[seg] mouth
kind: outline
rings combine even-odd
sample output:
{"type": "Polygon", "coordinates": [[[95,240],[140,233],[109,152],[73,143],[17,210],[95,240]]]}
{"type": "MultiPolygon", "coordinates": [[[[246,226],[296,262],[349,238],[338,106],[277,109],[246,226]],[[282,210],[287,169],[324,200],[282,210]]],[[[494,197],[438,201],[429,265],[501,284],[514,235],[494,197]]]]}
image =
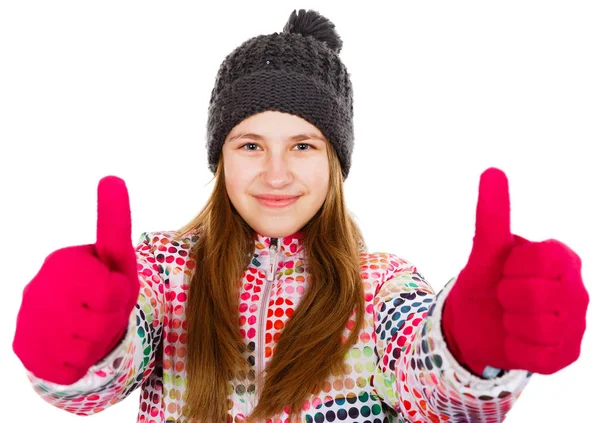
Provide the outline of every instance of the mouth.
{"type": "Polygon", "coordinates": [[[270,197],[255,197],[260,204],[266,207],[275,208],[283,208],[289,206],[294,203],[298,200],[299,196],[295,197],[284,197],[280,198],[270,197]]]}

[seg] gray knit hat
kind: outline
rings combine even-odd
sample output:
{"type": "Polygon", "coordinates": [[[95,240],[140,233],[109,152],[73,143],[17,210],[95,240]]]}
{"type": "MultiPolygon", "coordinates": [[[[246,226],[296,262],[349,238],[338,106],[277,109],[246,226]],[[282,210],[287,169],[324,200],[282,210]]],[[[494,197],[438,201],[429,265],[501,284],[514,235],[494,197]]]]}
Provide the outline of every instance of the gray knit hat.
{"type": "Polygon", "coordinates": [[[244,119],[257,113],[272,110],[296,115],[316,126],[331,143],[336,151],[342,167],[344,181],[348,176],[354,142],[353,117],[353,93],[349,73],[339,57],[342,46],[342,41],[336,31],[333,23],[315,11],[302,9],[292,12],[282,32],[257,36],[246,41],[225,57],[219,69],[211,95],[208,114],[207,144],[209,168],[214,175],[225,138],[231,129],[244,119]]]}

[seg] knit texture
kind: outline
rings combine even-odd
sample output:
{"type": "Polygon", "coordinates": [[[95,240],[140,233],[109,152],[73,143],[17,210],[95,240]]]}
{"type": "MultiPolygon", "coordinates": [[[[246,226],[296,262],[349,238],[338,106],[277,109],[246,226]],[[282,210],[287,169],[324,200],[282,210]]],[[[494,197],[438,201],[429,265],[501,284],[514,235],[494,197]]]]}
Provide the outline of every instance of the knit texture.
{"type": "Polygon", "coordinates": [[[332,144],[340,161],[345,181],[349,173],[354,142],[353,117],[353,91],[348,71],[338,56],[342,44],[330,21],[315,12],[300,10],[299,14],[292,13],[282,32],[257,36],[244,42],[226,57],[220,66],[210,98],[207,131],[207,144],[209,168],[214,175],[225,138],[231,129],[244,119],[260,112],[272,110],[296,115],[315,125],[332,144]]]}

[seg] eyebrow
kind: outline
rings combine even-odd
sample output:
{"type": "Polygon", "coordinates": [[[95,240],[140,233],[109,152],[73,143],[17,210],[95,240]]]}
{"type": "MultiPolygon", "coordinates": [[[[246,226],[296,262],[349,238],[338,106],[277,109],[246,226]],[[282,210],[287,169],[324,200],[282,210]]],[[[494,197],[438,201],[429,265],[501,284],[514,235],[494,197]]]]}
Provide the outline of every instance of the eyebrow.
{"type": "MultiPolygon", "coordinates": [[[[325,138],[315,133],[302,133],[297,135],[289,137],[289,140],[294,141],[302,141],[312,139],[317,139],[326,142],[325,138]]],[[[233,141],[240,138],[248,138],[259,141],[264,141],[266,138],[261,135],[253,133],[241,133],[230,138],[225,142],[233,141]]]]}

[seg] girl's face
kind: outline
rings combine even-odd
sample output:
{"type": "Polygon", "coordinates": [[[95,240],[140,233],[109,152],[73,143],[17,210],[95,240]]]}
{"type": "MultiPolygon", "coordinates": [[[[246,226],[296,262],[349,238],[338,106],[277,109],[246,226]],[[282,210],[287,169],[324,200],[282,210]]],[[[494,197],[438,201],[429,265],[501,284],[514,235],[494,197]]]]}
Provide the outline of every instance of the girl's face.
{"type": "Polygon", "coordinates": [[[274,111],[266,111],[247,118],[234,127],[227,136],[222,150],[223,156],[226,188],[232,204],[245,221],[257,232],[265,236],[280,237],[290,235],[300,230],[316,213],[323,204],[328,190],[329,178],[329,165],[325,138],[316,127],[298,116],[274,111]],[[297,197],[292,203],[278,205],[268,204],[258,198],[269,195],[280,195],[297,197]]]}

